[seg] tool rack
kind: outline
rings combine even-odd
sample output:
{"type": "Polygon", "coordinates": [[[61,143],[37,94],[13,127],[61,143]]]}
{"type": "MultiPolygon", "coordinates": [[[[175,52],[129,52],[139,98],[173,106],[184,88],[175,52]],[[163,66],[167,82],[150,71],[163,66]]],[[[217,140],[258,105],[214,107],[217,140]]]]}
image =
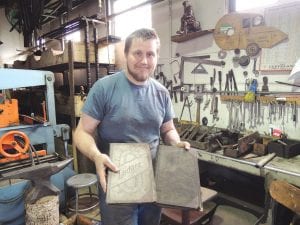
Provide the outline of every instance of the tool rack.
{"type": "MultiPolygon", "coordinates": [[[[298,105],[300,105],[300,94],[298,95],[285,95],[284,93],[280,94],[278,94],[280,93],[268,96],[264,95],[256,94],[256,100],[261,101],[261,102],[266,104],[268,103],[272,103],[278,101],[284,101],[288,103],[292,103],[298,105]]],[[[244,101],[244,95],[225,95],[221,94],[220,97],[221,101],[235,101],[240,102],[244,101]]]]}

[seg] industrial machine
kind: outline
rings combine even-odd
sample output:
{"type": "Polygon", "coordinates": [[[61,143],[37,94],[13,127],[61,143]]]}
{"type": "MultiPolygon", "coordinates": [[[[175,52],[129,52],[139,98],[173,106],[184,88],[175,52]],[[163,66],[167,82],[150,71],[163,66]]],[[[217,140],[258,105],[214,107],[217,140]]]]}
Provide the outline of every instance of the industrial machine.
{"type": "MultiPolygon", "coordinates": [[[[23,195],[30,185],[30,181],[8,181],[4,179],[6,173],[13,174],[37,164],[45,164],[58,162],[64,159],[68,158],[67,147],[67,143],[70,129],[68,125],[64,124],[56,124],[56,118],[54,92],[54,73],[47,71],[12,69],[2,68],[0,71],[0,88],[1,92],[0,97],[0,197],[0,224],[24,224],[24,208],[22,200],[23,195]],[[64,142],[65,150],[63,154],[57,154],[55,146],[55,137],[61,138],[64,142]],[[24,97],[28,91],[35,92],[42,96],[42,102],[37,102],[31,101],[35,94],[29,100],[25,100],[24,97]],[[27,111],[19,109],[21,105],[30,108],[41,108],[42,116],[34,115],[34,111],[27,115],[22,114],[27,111]],[[26,101],[30,102],[34,105],[29,106],[26,101]]],[[[75,173],[72,168],[67,167],[59,173],[51,177],[51,181],[61,192],[61,196],[64,196],[64,181],[75,173]]]]}

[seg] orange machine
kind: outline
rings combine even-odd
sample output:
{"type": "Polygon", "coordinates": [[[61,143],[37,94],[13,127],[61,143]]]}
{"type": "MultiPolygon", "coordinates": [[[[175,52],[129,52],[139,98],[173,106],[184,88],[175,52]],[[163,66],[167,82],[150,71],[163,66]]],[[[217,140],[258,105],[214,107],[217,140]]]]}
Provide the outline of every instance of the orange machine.
{"type": "Polygon", "coordinates": [[[2,102],[4,103],[0,103],[0,128],[9,126],[14,125],[19,125],[19,117],[18,104],[18,100],[16,99],[7,99],[2,102]]]}

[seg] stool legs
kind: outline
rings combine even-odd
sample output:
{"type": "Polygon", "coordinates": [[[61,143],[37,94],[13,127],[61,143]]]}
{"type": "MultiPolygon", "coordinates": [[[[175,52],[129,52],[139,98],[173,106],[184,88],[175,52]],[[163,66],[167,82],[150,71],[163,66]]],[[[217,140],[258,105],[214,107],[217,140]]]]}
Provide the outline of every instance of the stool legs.
{"type": "Polygon", "coordinates": [[[75,213],[78,214],[78,210],[79,200],[79,193],[77,192],[79,192],[77,188],[76,187],[75,193],[76,191],[75,196],[76,200],[75,201],[75,213]]]}
{"type": "Polygon", "coordinates": [[[86,174],[78,174],[73,176],[68,179],[66,183],[68,188],[72,188],[75,192],[75,197],[68,199],[69,203],[67,210],[75,212],[77,214],[91,209],[99,205],[99,198],[98,194],[93,193],[92,188],[93,185],[96,186],[96,190],[98,193],[98,183],[97,185],[98,180],[96,175],[94,174],[84,173],[86,174]],[[83,204],[83,207],[81,207],[81,203],[83,204]],[[87,188],[84,191],[83,188],[87,188]],[[80,204],[81,199],[82,201],[80,204]]]}
{"type": "Polygon", "coordinates": [[[90,199],[90,203],[92,203],[92,194],[91,187],[89,187],[89,193],[90,199]]]}

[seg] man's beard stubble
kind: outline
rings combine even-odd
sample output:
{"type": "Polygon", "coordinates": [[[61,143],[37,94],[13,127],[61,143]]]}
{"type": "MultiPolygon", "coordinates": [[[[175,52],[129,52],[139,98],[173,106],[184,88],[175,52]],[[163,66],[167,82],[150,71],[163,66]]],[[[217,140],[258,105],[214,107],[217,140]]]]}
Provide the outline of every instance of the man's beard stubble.
{"type": "Polygon", "coordinates": [[[140,74],[133,72],[127,65],[127,71],[130,76],[135,80],[139,82],[144,82],[148,80],[150,76],[153,71],[149,72],[149,73],[146,77],[142,76],[140,76],[140,74]]]}

